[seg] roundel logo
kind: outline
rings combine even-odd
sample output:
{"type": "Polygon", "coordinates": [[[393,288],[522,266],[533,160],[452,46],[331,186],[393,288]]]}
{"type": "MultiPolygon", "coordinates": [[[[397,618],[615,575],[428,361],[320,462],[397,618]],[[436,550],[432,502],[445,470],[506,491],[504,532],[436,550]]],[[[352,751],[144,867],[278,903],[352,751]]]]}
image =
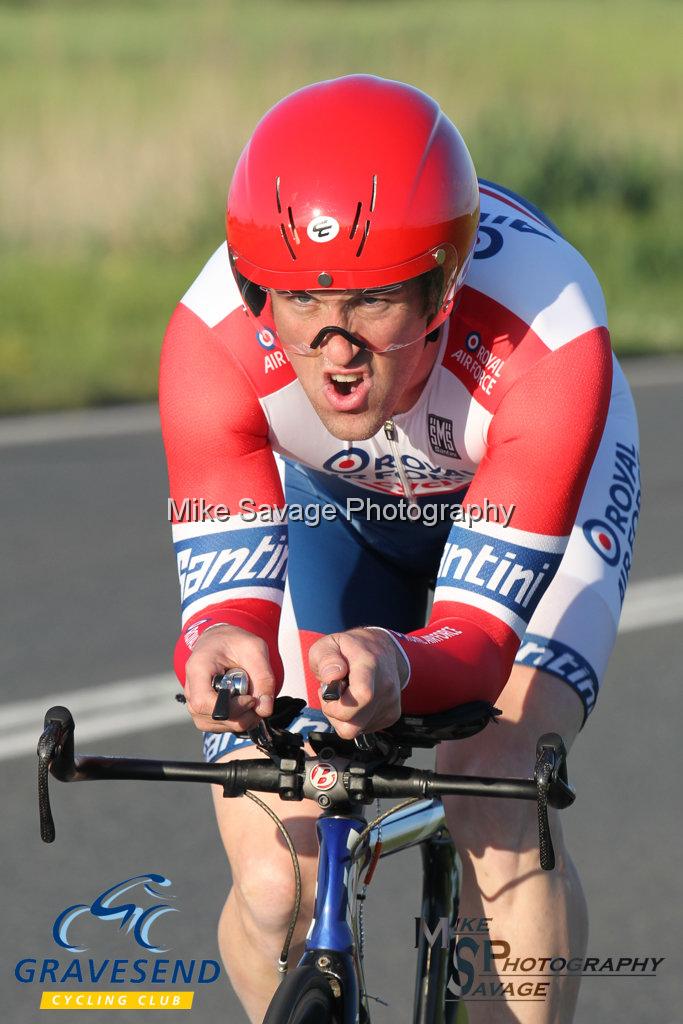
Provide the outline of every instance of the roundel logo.
{"type": "Polygon", "coordinates": [[[258,332],[256,336],[259,344],[266,350],[272,350],[276,345],[275,335],[268,329],[264,328],[258,332]]]}
{"type": "Polygon", "coordinates": [[[337,220],[332,217],[324,215],[320,215],[311,220],[307,227],[307,235],[313,242],[320,243],[324,243],[330,241],[336,237],[340,230],[340,226],[337,220]]]}
{"type": "Polygon", "coordinates": [[[330,458],[324,463],[323,468],[328,471],[342,474],[359,472],[367,467],[369,462],[369,456],[364,450],[352,447],[342,452],[336,454],[330,458]]]}
{"type": "Polygon", "coordinates": [[[476,351],[481,342],[481,337],[479,333],[475,332],[470,332],[467,336],[465,340],[465,344],[468,350],[472,352],[476,351]]]}
{"type": "Polygon", "coordinates": [[[318,762],[311,770],[310,780],[315,789],[322,791],[328,790],[334,787],[338,777],[337,771],[332,764],[325,762],[318,762]]]}
{"type": "Polygon", "coordinates": [[[589,544],[609,566],[614,566],[618,563],[620,556],[620,546],[619,539],[612,526],[602,520],[592,519],[585,522],[583,529],[584,535],[589,544]]]}

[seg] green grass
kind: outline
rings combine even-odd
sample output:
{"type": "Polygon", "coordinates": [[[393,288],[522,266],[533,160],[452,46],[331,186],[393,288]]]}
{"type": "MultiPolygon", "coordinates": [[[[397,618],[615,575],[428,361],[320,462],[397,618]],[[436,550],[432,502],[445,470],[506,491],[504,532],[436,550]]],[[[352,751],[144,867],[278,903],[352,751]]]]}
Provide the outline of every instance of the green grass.
{"type": "Polygon", "coordinates": [[[606,294],[614,343],[620,352],[669,350],[683,347],[677,300],[683,260],[680,230],[683,156],[679,126],[683,90],[678,43],[683,29],[683,5],[664,1],[558,0],[263,0],[253,6],[230,0],[37,0],[33,3],[0,3],[1,178],[0,219],[0,412],[146,398],[154,395],[159,342],[173,305],[221,238],[224,197],[233,165],[256,120],[282,95],[309,81],[362,70],[410,81],[432,93],[464,132],[480,173],[520,191],[546,210],[595,267],[606,294]]]}

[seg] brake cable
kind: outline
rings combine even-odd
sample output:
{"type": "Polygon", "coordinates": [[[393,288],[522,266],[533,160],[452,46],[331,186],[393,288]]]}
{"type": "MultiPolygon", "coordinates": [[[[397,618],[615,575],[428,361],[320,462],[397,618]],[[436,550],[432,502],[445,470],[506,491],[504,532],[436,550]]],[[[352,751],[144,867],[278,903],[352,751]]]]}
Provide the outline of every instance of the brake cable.
{"type": "Polygon", "coordinates": [[[288,971],[288,955],[289,949],[300,910],[302,890],[300,864],[291,836],[283,822],[267,804],[253,793],[247,790],[243,794],[253,801],[263,809],[274,822],[281,833],[288,847],[292,860],[295,878],[295,902],[284,944],[278,962],[278,972],[283,975],[288,971]]]}

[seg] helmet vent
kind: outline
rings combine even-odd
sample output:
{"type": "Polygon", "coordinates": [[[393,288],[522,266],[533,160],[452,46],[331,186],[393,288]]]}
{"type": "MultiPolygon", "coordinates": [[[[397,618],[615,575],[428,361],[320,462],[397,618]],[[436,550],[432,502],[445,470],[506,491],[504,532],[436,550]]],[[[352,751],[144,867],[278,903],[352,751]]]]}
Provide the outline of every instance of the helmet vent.
{"type": "Polygon", "coordinates": [[[300,242],[296,227],[294,222],[293,215],[292,207],[290,205],[287,209],[290,229],[295,242],[297,245],[301,243],[300,242]]]}
{"type": "Polygon", "coordinates": [[[278,176],[275,183],[276,189],[276,200],[278,213],[282,214],[282,209],[280,195],[280,177],[278,176]]]}
{"type": "Polygon", "coordinates": [[[292,259],[296,261],[296,256],[288,237],[285,228],[283,224],[280,225],[280,230],[283,240],[285,243],[292,259]]]}
{"type": "Polygon", "coordinates": [[[375,174],[372,179],[372,190],[370,204],[370,212],[374,212],[376,200],[377,188],[377,175],[375,174]]]}
{"type": "Polygon", "coordinates": [[[364,248],[369,233],[370,227],[370,221],[366,219],[365,225],[360,243],[356,253],[356,257],[360,257],[364,248]]]}
{"type": "Polygon", "coordinates": [[[354,238],[358,225],[362,208],[362,202],[358,202],[355,216],[351,230],[349,236],[350,240],[354,238]]]}

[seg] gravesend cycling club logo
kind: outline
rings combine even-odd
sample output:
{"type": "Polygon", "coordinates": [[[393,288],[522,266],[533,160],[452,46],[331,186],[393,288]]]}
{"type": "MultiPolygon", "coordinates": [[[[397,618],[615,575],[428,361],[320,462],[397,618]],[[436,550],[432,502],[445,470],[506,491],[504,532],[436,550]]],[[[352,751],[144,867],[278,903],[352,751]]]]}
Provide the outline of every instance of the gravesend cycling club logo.
{"type": "Polygon", "coordinates": [[[40,993],[40,1009],[156,1009],[192,1009],[195,991],[171,986],[193,984],[204,985],[213,983],[220,977],[221,967],[214,959],[171,959],[149,955],[166,952],[167,948],[160,945],[160,936],[168,934],[166,915],[179,911],[167,902],[175,898],[167,891],[173,882],[159,872],[131,876],[105,889],[89,902],[72,904],[57,914],[52,927],[52,936],[57,946],[71,954],[83,954],[89,947],[84,943],[87,936],[110,944],[121,935],[128,947],[139,948],[143,955],[131,960],[127,957],[72,957],[67,959],[24,957],[15,964],[14,973],[16,980],[24,986],[51,986],[40,993]],[[108,990],[91,988],[97,984],[107,986],[108,990]],[[145,983],[159,988],[143,990],[145,983]]]}
{"type": "MultiPolygon", "coordinates": [[[[53,937],[56,943],[72,952],[84,952],[88,947],[73,945],[68,934],[75,929],[74,922],[88,914],[104,922],[117,923],[120,929],[132,933],[135,943],[152,952],[166,951],[150,942],[150,930],[153,922],[165,914],[179,911],[167,903],[158,903],[146,908],[133,902],[118,902],[120,897],[140,888],[151,897],[162,898],[162,894],[153,886],[168,887],[173,883],[160,873],[132,877],[114,885],[97,896],[91,904],[77,904],[68,907],[57,916],[53,928],[53,937]]],[[[175,897],[167,895],[171,900],[175,897]]]]}
{"type": "Polygon", "coordinates": [[[506,231],[512,229],[520,234],[529,234],[553,241],[552,236],[534,227],[528,220],[517,217],[513,219],[509,216],[499,214],[492,220],[490,225],[484,223],[491,215],[487,212],[483,212],[480,216],[477,239],[473,256],[475,260],[487,259],[497,255],[503,247],[505,235],[499,228],[504,227],[506,231]],[[490,226],[494,224],[498,227],[490,226]]]}

